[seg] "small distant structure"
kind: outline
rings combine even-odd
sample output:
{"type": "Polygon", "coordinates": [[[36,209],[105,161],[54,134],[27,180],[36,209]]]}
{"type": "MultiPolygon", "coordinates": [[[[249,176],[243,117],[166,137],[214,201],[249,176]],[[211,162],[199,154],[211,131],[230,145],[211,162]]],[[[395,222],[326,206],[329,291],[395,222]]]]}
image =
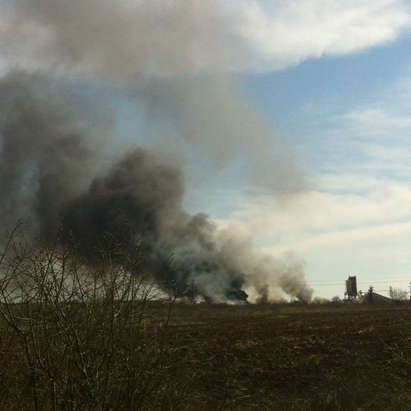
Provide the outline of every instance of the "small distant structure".
{"type": "Polygon", "coordinates": [[[356,276],[349,276],[347,280],[346,281],[346,290],[344,296],[345,296],[345,300],[352,301],[356,299],[357,299],[358,295],[357,286],[357,280],[356,276]]]}
{"type": "Polygon", "coordinates": [[[360,301],[361,303],[368,304],[377,304],[379,305],[384,304],[388,304],[392,303],[392,299],[382,295],[375,292],[373,286],[370,286],[368,292],[361,297],[360,301]]]}

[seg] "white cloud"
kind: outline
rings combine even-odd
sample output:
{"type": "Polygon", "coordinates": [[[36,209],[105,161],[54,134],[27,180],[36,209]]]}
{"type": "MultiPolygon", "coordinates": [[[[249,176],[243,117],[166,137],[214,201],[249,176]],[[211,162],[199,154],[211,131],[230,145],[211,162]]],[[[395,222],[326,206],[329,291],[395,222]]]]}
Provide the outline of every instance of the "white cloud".
{"type": "Polygon", "coordinates": [[[357,175],[336,175],[321,177],[318,182],[322,187],[322,191],[314,190],[296,195],[294,199],[283,204],[276,199],[268,196],[257,198],[241,209],[234,212],[229,220],[241,226],[249,227],[250,231],[258,233],[260,237],[269,239],[276,242],[280,242],[289,237],[291,245],[297,239],[309,232],[308,236],[319,233],[349,229],[358,227],[397,221],[411,218],[411,185],[393,180],[362,177],[357,175]]]}
{"type": "MultiPolygon", "coordinates": [[[[380,107],[367,106],[347,113],[340,119],[346,124],[346,128],[350,133],[352,137],[359,138],[365,138],[369,141],[381,140],[388,141],[392,143],[398,141],[404,141],[405,136],[409,140],[411,127],[411,116],[408,114],[404,114],[396,112],[387,108],[380,107]]],[[[399,109],[399,105],[397,100],[395,109],[399,109]]]]}
{"type": "MultiPolygon", "coordinates": [[[[219,222],[223,226],[231,225],[243,233],[247,232],[269,253],[275,256],[280,256],[291,251],[306,260],[308,278],[324,281],[332,281],[341,280],[340,296],[344,289],[343,281],[349,273],[356,273],[372,279],[379,278],[389,281],[411,273],[411,253],[409,247],[411,239],[411,184],[390,179],[346,174],[323,176],[317,181],[323,190],[303,193],[285,205],[270,197],[259,197],[231,215],[229,219],[219,222]]],[[[325,289],[319,288],[317,293],[330,297],[337,292],[334,288],[325,289]]]]}
{"type": "Polygon", "coordinates": [[[254,67],[263,70],[269,68],[281,68],[298,63],[309,58],[320,57],[326,55],[341,55],[355,52],[396,39],[402,30],[410,24],[410,15],[405,3],[400,0],[377,0],[373,1],[363,0],[300,0],[282,1],[278,0],[267,2],[251,0],[243,2],[244,36],[253,45],[258,63],[254,67]]]}

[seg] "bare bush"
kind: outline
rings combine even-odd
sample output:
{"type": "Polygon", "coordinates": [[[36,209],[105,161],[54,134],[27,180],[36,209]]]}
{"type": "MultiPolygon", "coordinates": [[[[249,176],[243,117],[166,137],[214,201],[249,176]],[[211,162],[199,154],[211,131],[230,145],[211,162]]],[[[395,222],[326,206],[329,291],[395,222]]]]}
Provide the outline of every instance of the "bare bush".
{"type": "Polygon", "coordinates": [[[168,324],[171,310],[167,308],[164,321],[152,320],[147,314],[147,304],[157,293],[142,265],[143,256],[135,258],[139,253],[133,252],[133,259],[126,267],[113,264],[111,256],[119,250],[102,250],[100,263],[90,267],[78,260],[72,249],[59,246],[32,247],[15,232],[11,234],[0,258],[0,308],[2,336],[0,342],[0,364],[3,370],[0,388],[0,409],[66,409],[70,410],[87,409],[135,409],[163,401],[161,396],[152,397],[171,383],[161,374],[170,360],[166,339],[162,337],[162,324],[168,324]]]}

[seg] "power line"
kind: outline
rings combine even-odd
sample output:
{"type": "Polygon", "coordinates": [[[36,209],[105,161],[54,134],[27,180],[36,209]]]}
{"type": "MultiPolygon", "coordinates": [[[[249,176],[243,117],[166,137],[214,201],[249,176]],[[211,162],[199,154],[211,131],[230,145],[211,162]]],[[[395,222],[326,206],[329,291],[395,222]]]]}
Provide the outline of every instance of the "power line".
{"type": "MultiPolygon", "coordinates": [[[[366,284],[371,283],[390,284],[396,282],[405,282],[405,281],[409,282],[411,277],[411,276],[407,278],[387,279],[367,279],[357,280],[357,283],[366,284]]],[[[341,285],[345,285],[345,280],[340,280],[342,281],[331,281],[333,282],[325,281],[309,281],[309,285],[324,286],[341,285]]]]}

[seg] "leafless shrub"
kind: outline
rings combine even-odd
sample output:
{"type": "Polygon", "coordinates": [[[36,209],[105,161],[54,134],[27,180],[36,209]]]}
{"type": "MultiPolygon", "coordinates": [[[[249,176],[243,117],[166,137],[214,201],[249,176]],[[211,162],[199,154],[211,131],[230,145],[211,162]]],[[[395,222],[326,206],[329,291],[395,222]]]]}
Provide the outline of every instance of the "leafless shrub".
{"type": "MultiPolygon", "coordinates": [[[[154,321],[147,314],[147,305],[157,292],[143,268],[141,259],[135,258],[126,268],[112,263],[111,255],[119,250],[104,250],[100,263],[90,267],[79,261],[71,248],[58,246],[34,247],[25,242],[16,229],[11,235],[0,256],[0,311],[2,336],[0,342],[0,365],[9,372],[3,372],[0,393],[0,409],[69,409],[137,409],[163,400],[161,395],[153,396],[163,390],[169,398],[170,393],[164,388],[170,384],[162,374],[166,361],[170,361],[166,339],[162,337],[162,328],[157,317],[154,321]]],[[[165,324],[170,323],[171,307],[165,313],[165,324]]]]}

